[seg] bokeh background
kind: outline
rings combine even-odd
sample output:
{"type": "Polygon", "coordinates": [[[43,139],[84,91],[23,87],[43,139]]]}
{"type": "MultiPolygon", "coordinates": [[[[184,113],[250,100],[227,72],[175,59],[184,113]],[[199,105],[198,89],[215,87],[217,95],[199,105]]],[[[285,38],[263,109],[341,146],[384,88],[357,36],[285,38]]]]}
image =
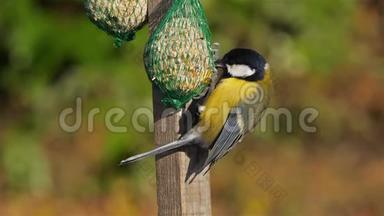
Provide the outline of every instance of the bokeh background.
{"type": "MultiPolygon", "coordinates": [[[[212,174],[212,202],[214,215],[334,215],[369,216],[384,215],[384,57],[384,0],[203,0],[215,42],[220,42],[222,54],[234,47],[249,47],[257,49],[269,59],[274,73],[275,87],[273,108],[285,107],[292,111],[296,124],[301,110],[308,107],[316,108],[320,114],[314,124],[319,130],[315,133],[305,133],[295,124],[292,133],[269,131],[248,136],[244,143],[214,167],[212,174]]],[[[131,114],[140,107],[151,108],[151,86],[146,76],[142,61],[143,48],[148,37],[147,27],[138,33],[136,40],[119,48],[113,47],[113,40],[93,25],[86,17],[80,0],[1,0],[0,5],[0,215],[156,215],[156,191],[154,185],[154,160],[150,159],[125,168],[116,166],[121,158],[152,148],[153,134],[149,131],[142,133],[135,131],[131,125],[131,114]],[[74,107],[76,96],[83,99],[83,125],[77,133],[65,133],[58,125],[58,115],[64,108],[74,107]],[[128,113],[119,125],[128,126],[128,132],[120,134],[109,132],[104,125],[104,115],[112,107],[121,107],[128,113]],[[95,118],[95,132],[87,133],[86,114],[94,107],[101,108],[101,114],[95,118]]],[[[142,118],[140,122],[149,128],[148,119],[142,118]]]]}

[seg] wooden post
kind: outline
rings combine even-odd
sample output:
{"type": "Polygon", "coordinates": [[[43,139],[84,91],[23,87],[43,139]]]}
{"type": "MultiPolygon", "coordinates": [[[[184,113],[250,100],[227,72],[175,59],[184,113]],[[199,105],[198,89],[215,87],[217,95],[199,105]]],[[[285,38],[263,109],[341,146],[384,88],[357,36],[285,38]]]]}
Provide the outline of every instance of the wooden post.
{"type": "MultiPolygon", "coordinates": [[[[179,152],[163,157],[156,157],[156,164],[157,192],[158,216],[187,215],[211,215],[211,204],[210,195],[209,174],[197,177],[191,184],[186,183],[185,180],[190,159],[185,152],[179,152]]],[[[156,145],[166,144],[179,138],[181,129],[179,122],[181,118],[181,113],[175,113],[167,116],[166,109],[161,103],[162,95],[159,89],[153,86],[153,102],[155,125],[155,141],[156,145]]],[[[152,33],[162,17],[171,5],[171,0],[148,0],[149,24],[152,33]]],[[[194,152],[188,152],[189,155],[194,152]]]]}

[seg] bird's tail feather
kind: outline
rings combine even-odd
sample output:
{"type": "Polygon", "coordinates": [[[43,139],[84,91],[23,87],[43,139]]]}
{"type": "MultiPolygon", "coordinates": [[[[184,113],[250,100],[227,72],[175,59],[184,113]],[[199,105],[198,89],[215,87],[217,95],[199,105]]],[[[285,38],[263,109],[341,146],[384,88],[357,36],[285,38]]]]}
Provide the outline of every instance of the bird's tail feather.
{"type": "Polygon", "coordinates": [[[123,166],[143,159],[148,157],[157,155],[176,149],[193,144],[197,137],[198,136],[188,136],[186,137],[181,139],[162,146],[160,146],[150,151],[140,154],[130,157],[125,160],[121,161],[120,165],[123,166]]]}

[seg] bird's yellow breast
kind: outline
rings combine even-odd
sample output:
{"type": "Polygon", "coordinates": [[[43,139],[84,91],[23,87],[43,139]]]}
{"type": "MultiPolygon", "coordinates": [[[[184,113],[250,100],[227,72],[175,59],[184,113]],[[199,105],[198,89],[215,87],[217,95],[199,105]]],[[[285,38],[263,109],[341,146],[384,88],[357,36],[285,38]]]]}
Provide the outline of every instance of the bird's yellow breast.
{"type": "Polygon", "coordinates": [[[210,144],[214,141],[221,131],[229,114],[231,109],[239,105],[240,102],[245,95],[243,91],[247,88],[254,88],[257,83],[253,82],[247,82],[247,81],[234,78],[231,78],[222,80],[211,94],[208,99],[205,105],[205,108],[201,115],[199,124],[199,128],[203,138],[206,144],[210,144]]]}
{"type": "Polygon", "coordinates": [[[258,82],[252,82],[235,78],[231,78],[223,79],[216,87],[208,98],[204,110],[201,114],[199,124],[199,129],[206,144],[209,145],[217,138],[223,127],[232,108],[239,106],[240,103],[257,103],[257,98],[253,97],[265,97],[268,93],[271,83],[270,75],[267,71],[263,80],[258,82]]]}

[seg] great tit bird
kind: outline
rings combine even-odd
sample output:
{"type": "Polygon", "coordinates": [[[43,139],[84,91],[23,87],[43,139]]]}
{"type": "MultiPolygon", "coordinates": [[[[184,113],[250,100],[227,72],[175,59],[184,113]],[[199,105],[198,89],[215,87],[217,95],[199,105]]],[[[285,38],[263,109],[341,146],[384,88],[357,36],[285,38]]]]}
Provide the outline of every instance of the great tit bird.
{"type": "Polygon", "coordinates": [[[266,109],[269,102],[272,84],[269,64],[266,62],[265,58],[256,51],[249,49],[236,48],[230,51],[219,62],[217,66],[223,68],[223,73],[218,83],[207,98],[202,108],[198,123],[177,141],[161,146],[151,151],[134,156],[122,161],[120,165],[123,165],[140,160],[147,157],[165,153],[177,149],[187,146],[194,145],[206,150],[207,154],[197,174],[205,170],[209,170],[214,163],[224,156],[249,132],[253,130],[261,118],[264,110],[266,109]]]}

